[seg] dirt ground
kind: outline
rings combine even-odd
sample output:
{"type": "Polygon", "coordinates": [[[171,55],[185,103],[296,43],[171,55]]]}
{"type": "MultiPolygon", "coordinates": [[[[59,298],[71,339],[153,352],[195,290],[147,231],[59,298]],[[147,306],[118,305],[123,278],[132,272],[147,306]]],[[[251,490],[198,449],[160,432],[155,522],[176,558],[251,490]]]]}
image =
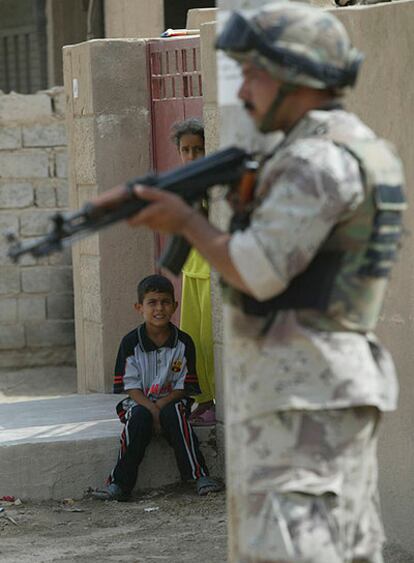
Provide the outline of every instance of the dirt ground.
{"type": "Polygon", "coordinates": [[[0,562],[5,563],[44,563],[48,562],[71,563],[125,562],[136,563],[154,563],[158,562],[175,563],[224,563],[226,559],[226,537],[225,492],[199,498],[191,485],[180,485],[142,493],[127,503],[97,501],[86,496],[81,500],[67,499],[63,502],[24,503],[16,505],[1,500],[0,505],[6,509],[0,513],[0,562]]]}

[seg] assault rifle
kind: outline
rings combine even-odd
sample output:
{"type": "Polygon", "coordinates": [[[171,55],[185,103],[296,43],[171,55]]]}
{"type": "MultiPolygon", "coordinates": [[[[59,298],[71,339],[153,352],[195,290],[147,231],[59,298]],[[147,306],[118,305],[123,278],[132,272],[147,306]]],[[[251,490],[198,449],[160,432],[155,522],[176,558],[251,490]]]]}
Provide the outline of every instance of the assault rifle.
{"type": "MultiPolygon", "coordinates": [[[[241,204],[251,199],[258,163],[252,159],[250,155],[240,148],[230,147],[188,164],[158,175],[151,173],[145,176],[134,178],[116,189],[104,193],[97,204],[93,202],[86,203],[78,212],[58,213],[51,217],[52,228],[45,236],[34,241],[19,241],[13,233],[6,234],[9,245],[8,256],[16,263],[22,255],[28,254],[38,257],[60,251],[77,240],[87,237],[112,224],[134,215],[144,208],[149,203],[137,197],[132,189],[139,184],[154,187],[177,194],[189,204],[194,205],[207,197],[209,188],[219,184],[226,184],[230,186],[230,190],[241,204]]],[[[166,268],[176,275],[180,272],[191,248],[183,237],[173,236],[160,260],[159,266],[166,268]]]]}

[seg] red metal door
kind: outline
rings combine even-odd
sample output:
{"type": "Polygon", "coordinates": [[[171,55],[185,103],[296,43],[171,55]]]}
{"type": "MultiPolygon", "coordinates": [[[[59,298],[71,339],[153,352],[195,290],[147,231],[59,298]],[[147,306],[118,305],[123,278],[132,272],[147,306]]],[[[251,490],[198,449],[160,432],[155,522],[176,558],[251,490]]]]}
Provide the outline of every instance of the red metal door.
{"type": "MultiPolygon", "coordinates": [[[[192,117],[202,118],[203,109],[199,37],[185,37],[149,41],[148,48],[149,66],[151,91],[152,131],[152,141],[153,169],[159,173],[175,167],[181,164],[176,147],[172,143],[170,138],[172,125],[177,122],[192,117]]],[[[181,276],[177,277],[168,274],[175,288],[177,300],[181,302],[181,276]]],[[[156,260],[158,260],[165,245],[166,236],[156,235],[156,260]]],[[[177,325],[179,321],[179,308],[173,319],[177,325]]]]}

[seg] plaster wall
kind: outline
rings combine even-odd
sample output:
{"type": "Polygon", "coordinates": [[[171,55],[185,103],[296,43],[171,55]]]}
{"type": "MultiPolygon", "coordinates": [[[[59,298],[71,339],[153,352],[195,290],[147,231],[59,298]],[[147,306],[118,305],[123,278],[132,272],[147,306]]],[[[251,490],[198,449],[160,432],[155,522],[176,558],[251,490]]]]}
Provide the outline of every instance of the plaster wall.
{"type": "MultiPolygon", "coordinates": [[[[150,121],[147,73],[146,42],[141,40],[108,40],[91,41],[64,48],[64,76],[67,104],[70,162],[70,201],[72,207],[78,208],[93,197],[107,189],[130,178],[147,172],[151,168],[150,151],[150,121]]],[[[136,297],[136,285],[139,280],[154,270],[153,235],[148,231],[132,230],[123,222],[82,241],[73,247],[78,384],[78,392],[111,391],[114,362],[120,339],[140,322],[133,307],[136,297]]]]}

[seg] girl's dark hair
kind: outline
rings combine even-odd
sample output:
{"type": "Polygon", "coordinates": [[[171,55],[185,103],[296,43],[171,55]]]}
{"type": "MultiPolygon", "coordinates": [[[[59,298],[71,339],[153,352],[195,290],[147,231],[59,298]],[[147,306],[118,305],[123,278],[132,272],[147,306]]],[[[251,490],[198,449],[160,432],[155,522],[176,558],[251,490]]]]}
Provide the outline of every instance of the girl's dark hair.
{"type": "Polygon", "coordinates": [[[138,302],[142,304],[146,294],[150,292],[166,293],[170,295],[173,301],[175,301],[174,290],[173,284],[171,283],[169,279],[164,276],[155,274],[146,277],[140,281],[137,288],[138,298],[138,302]]]}
{"type": "Polygon", "coordinates": [[[171,140],[178,148],[179,146],[181,137],[186,134],[191,134],[200,136],[204,143],[205,138],[204,133],[204,126],[201,120],[194,118],[190,118],[183,121],[174,124],[171,129],[171,140]]]}

